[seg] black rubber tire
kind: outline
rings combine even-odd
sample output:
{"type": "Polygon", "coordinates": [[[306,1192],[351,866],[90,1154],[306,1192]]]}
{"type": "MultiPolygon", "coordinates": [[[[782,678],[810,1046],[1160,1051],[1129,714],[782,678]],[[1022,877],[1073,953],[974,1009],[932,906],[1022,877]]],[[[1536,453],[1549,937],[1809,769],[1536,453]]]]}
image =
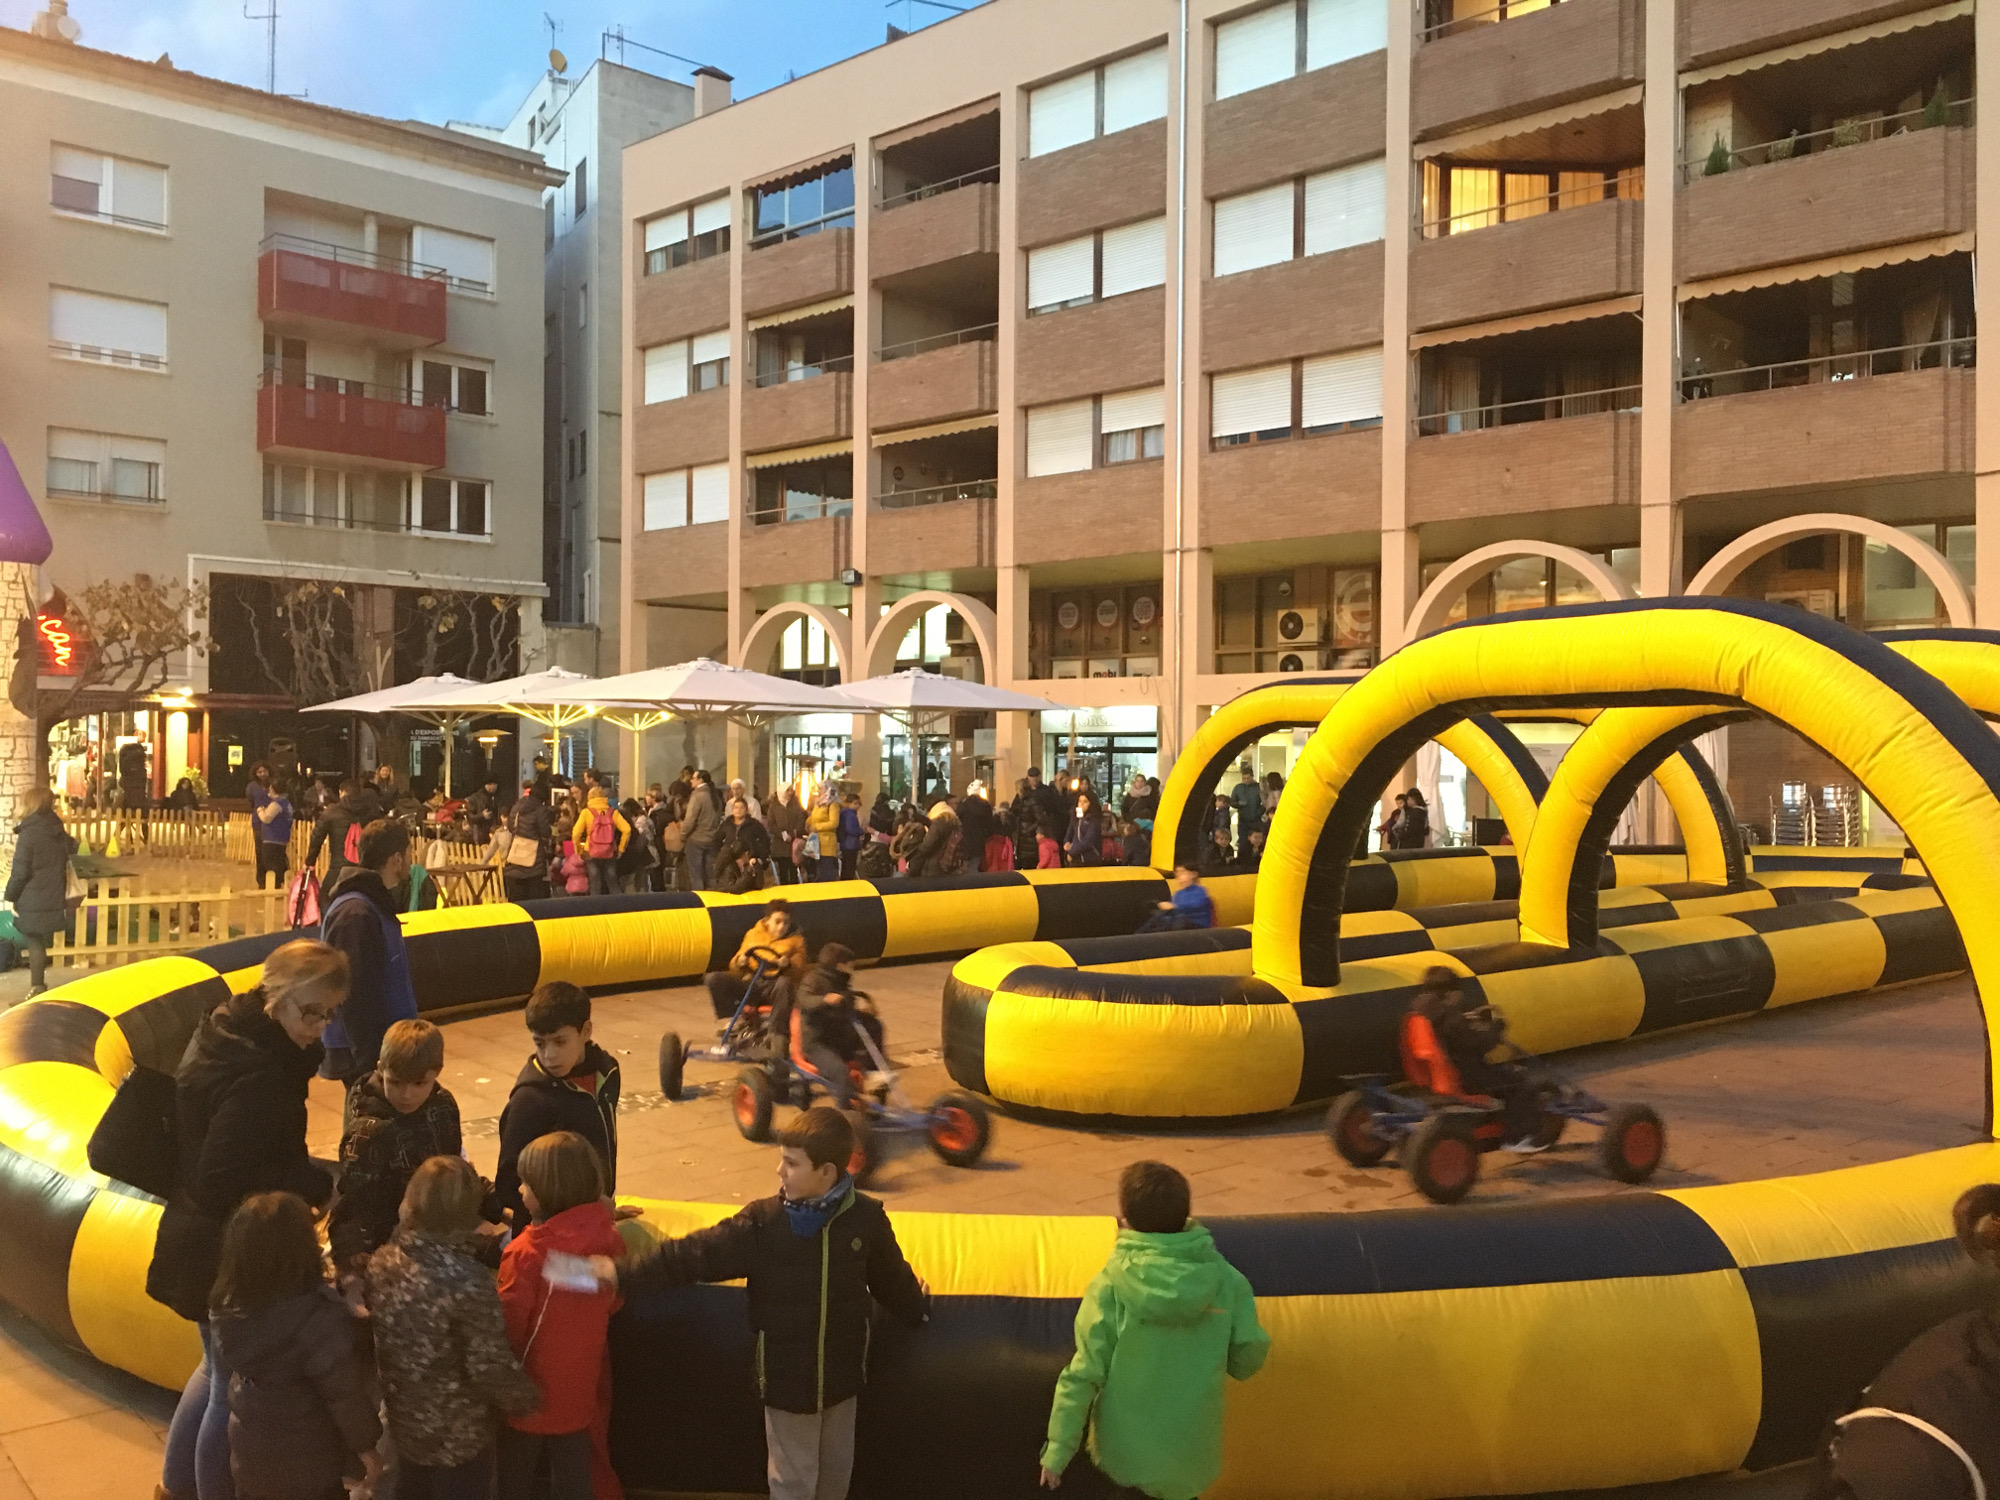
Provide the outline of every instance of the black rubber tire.
{"type": "Polygon", "coordinates": [[[761,1143],[769,1140],[776,1096],[768,1074],[762,1068],[745,1068],[739,1072],[732,1096],[732,1108],[739,1133],[747,1140],[761,1143]]]}
{"type": "Polygon", "coordinates": [[[985,1153],[991,1138],[991,1117],[987,1105],[977,1096],[961,1090],[947,1090],[932,1102],[926,1136],[934,1153],[949,1166],[964,1168],[973,1167],[985,1153]]]}
{"type": "Polygon", "coordinates": [[[1643,1104],[1625,1104],[1615,1107],[1609,1114],[1600,1142],[1601,1161],[1607,1173],[1621,1181],[1635,1184],[1649,1180],[1664,1159],[1666,1136],[1664,1123],[1653,1109],[1643,1104]]]}
{"type": "Polygon", "coordinates": [[[849,1172],[858,1186],[866,1186],[880,1162],[879,1144],[867,1118],[858,1112],[850,1112],[847,1116],[854,1134],[854,1149],[849,1161],[849,1172]]]}
{"type": "Polygon", "coordinates": [[[1402,1163],[1413,1183],[1428,1200],[1440,1204],[1453,1204],[1463,1199],[1478,1181],[1481,1151],[1474,1137],[1472,1124],[1468,1118],[1443,1112],[1429,1117],[1408,1137],[1401,1151],[1402,1163]]]}
{"type": "Polygon", "coordinates": [[[1352,1091],[1337,1098],[1327,1113],[1325,1127],[1329,1140],[1339,1156],[1353,1166],[1365,1169],[1379,1164],[1391,1149],[1392,1144],[1367,1129],[1373,1116],[1365,1094],[1360,1091],[1352,1091]]]}
{"type": "Polygon", "coordinates": [[[664,1034],[659,1042],[658,1063],[660,1088],[663,1095],[670,1102],[680,1101],[684,1090],[684,1068],[687,1053],[679,1033],[669,1031],[664,1034]]]}

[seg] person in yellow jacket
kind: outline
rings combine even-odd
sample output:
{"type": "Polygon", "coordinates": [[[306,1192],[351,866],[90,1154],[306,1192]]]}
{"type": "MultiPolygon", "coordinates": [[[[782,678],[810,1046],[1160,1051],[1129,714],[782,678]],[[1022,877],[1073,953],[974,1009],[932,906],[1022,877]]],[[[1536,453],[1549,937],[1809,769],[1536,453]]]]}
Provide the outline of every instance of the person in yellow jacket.
{"type": "Polygon", "coordinates": [[[811,866],[813,880],[822,881],[839,879],[840,867],[838,837],[840,823],[839,784],[830,780],[823,787],[807,818],[808,839],[817,841],[817,862],[811,866]]]}
{"type": "Polygon", "coordinates": [[[617,861],[631,835],[631,827],[622,814],[612,806],[601,786],[593,785],[586,806],[575,822],[572,835],[576,850],[585,859],[591,896],[618,894],[617,861]]]}
{"type": "Polygon", "coordinates": [[[775,1018],[780,1008],[788,1010],[793,989],[806,972],[806,940],[795,924],[791,907],[782,897],[773,897],[766,905],[763,916],[748,929],[727,969],[706,975],[704,982],[710,993],[716,1018],[727,1021],[736,1011],[752,981],[760,957],[768,964],[767,974],[774,983],[774,992],[769,998],[775,1018]]]}

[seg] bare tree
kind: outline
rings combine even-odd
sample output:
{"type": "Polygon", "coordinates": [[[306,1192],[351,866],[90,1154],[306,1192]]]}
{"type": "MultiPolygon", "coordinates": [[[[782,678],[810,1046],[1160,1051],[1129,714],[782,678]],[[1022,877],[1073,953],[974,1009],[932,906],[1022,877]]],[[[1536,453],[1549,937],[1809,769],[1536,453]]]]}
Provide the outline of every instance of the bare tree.
{"type": "Polygon", "coordinates": [[[98,581],[67,597],[65,619],[75,671],[63,689],[37,695],[36,713],[45,747],[48,729],[80,712],[86,695],[111,698],[119,708],[135,707],[168,683],[176,661],[206,648],[208,638],[204,629],[209,603],[207,587],[135,574],[130,579],[98,581]]]}
{"type": "Polygon", "coordinates": [[[269,612],[245,605],[251,645],[260,669],[272,686],[303,706],[371,692],[392,684],[404,664],[412,677],[449,670],[480,681],[512,673],[518,643],[519,601],[506,596],[451,590],[394,591],[392,608],[382,609],[384,589],[322,580],[274,581],[269,612]]]}

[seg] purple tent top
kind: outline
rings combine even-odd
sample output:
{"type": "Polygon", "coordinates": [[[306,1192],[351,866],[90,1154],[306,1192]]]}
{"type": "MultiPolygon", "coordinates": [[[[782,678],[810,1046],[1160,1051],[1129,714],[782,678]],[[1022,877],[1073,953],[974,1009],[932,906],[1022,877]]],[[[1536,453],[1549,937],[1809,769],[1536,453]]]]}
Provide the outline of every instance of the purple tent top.
{"type": "Polygon", "coordinates": [[[0,443],[0,562],[39,564],[47,560],[53,549],[52,538],[4,443],[0,443]]]}

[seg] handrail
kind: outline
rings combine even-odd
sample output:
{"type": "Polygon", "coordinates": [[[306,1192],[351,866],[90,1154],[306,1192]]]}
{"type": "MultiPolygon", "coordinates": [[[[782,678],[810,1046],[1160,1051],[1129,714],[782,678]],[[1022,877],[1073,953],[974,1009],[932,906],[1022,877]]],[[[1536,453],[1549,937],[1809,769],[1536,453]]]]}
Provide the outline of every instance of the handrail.
{"type": "Polygon", "coordinates": [[[1636,411],[1642,387],[1637,384],[1572,393],[1568,392],[1433,413],[1421,413],[1414,419],[1418,436],[1429,436],[1484,429],[1512,424],[1493,418],[1500,413],[1586,402],[1602,402],[1585,409],[1551,412],[1525,420],[1552,420],[1617,411],[1636,411]],[[1621,404],[1616,398],[1631,398],[1629,404],[1621,404]]]}
{"type": "Polygon", "coordinates": [[[1483,10],[1452,18],[1424,27],[1419,35],[1421,41],[1431,41],[1453,34],[1458,28],[1478,24],[1491,24],[1509,19],[1509,10],[1524,14],[1538,12],[1562,3],[1564,0],[1497,0],[1483,10]]]}
{"type": "Polygon", "coordinates": [[[989,341],[997,337],[998,323],[994,322],[881,347],[876,352],[877,361],[886,362],[966,342],[989,341]]]}
{"type": "Polygon", "coordinates": [[[303,380],[287,380],[282,367],[266,365],[259,376],[258,388],[284,387],[302,389],[325,395],[356,397],[399,405],[454,410],[444,403],[426,401],[415,393],[399,387],[346,379],[316,372],[307,373],[303,380]]]}
{"type": "Polygon", "coordinates": [[[164,371],[169,367],[166,357],[134,351],[114,349],[104,346],[71,341],[51,340],[48,346],[51,352],[64,357],[95,362],[129,366],[156,371],[164,371]]]}
{"type": "Polygon", "coordinates": [[[1953,112],[1967,112],[1975,102],[1975,95],[1963,99],[1877,118],[1853,120],[1814,132],[1795,132],[1781,140],[1763,142],[1727,151],[1728,166],[1716,171],[1708,170],[1712,151],[1685,158],[1678,166],[1684,184],[1701,176],[1722,175],[1729,170],[1791,159],[1829,149],[1837,149],[1924,129],[1971,123],[1969,116],[1953,119],[1953,112]],[[1892,131],[1886,127],[1908,120],[1920,120],[1924,123],[1892,131]]]}
{"type": "Polygon", "coordinates": [[[790,224],[750,236],[749,247],[753,251],[831,228],[846,227],[853,228],[855,220],[855,208],[851,205],[798,224],[790,224]]]}
{"type": "Polygon", "coordinates": [[[1597,197],[1580,196],[1588,190],[1575,187],[1555,190],[1535,198],[1520,199],[1424,221],[1419,225],[1425,239],[1447,238],[1451,232],[1448,227],[1463,220],[1491,217],[1491,223],[1472,227],[1490,227],[1502,223],[1519,222],[1553,213],[1609,201],[1643,201],[1643,186],[1639,196],[1628,199],[1616,191],[1616,181],[1596,184],[1597,197]],[[1536,204],[1545,205],[1531,212],[1517,213],[1519,209],[1536,204]]]}
{"type": "Polygon", "coordinates": [[[801,381],[832,373],[850,372],[854,367],[854,355],[847,354],[796,366],[787,366],[774,371],[758,373],[752,380],[753,387],[763,388],[801,381]]]}
{"type": "Polygon", "coordinates": [[[876,496],[876,504],[882,509],[905,509],[969,499],[997,499],[997,478],[964,481],[916,489],[885,492],[876,496]]]}
{"type": "Polygon", "coordinates": [[[1973,368],[1976,351],[1975,335],[1879,349],[1863,350],[1763,365],[1711,370],[1696,368],[1684,372],[1678,381],[1682,401],[1813,384],[1845,382],[1930,368],[1973,368]],[[1936,361],[1927,363],[1922,357],[1936,351],[1936,361]],[[1716,390],[1719,384],[1737,385],[1736,389],[1716,390]],[[1880,368],[1883,360],[1896,361],[1891,368],[1880,368]],[[1787,372],[1797,372],[1792,378],[1784,378],[1787,372]],[[1920,357],[1914,361],[1905,357],[1914,354],[1920,357]]]}
{"type": "Polygon", "coordinates": [[[57,212],[74,217],[151,231],[165,232],[169,227],[166,223],[98,210],[86,210],[62,203],[55,196],[52,189],[50,205],[57,212]]]}
{"type": "Polygon", "coordinates": [[[259,252],[278,249],[344,264],[379,270],[418,279],[452,280],[450,273],[444,268],[400,258],[391,258],[284,233],[271,233],[260,242],[259,252]]]}
{"type": "Polygon", "coordinates": [[[993,166],[979,168],[939,182],[922,185],[895,196],[883,199],[877,208],[884,210],[909,202],[940,195],[966,185],[985,182],[999,183],[1001,168],[996,162],[993,166]]]}

